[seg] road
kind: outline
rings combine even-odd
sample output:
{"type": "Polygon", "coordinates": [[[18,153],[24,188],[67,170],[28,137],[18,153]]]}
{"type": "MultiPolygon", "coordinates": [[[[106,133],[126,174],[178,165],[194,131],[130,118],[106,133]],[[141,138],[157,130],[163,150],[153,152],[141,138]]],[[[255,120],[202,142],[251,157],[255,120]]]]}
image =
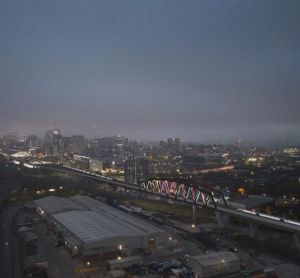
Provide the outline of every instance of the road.
{"type": "Polygon", "coordinates": [[[2,209],[0,219],[1,226],[0,235],[0,273],[1,278],[17,278],[21,277],[20,273],[19,250],[19,246],[17,237],[14,234],[13,228],[15,224],[14,223],[16,214],[20,208],[19,206],[8,206],[2,209]]]}

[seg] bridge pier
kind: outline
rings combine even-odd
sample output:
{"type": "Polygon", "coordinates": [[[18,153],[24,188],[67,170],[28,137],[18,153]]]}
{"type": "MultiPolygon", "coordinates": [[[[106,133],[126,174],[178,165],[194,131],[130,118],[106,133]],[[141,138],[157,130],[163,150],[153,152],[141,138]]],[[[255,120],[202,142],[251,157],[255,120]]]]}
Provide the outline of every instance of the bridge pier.
{"type": "Polygon", "coordinates": [[[216,216],[217,223],[220,228],[224,228],[228,225],[229,221],[229,217],[228,215],[223,213],[219,211],[215,211],[215,218],[216,216]]]}
{"type": "Polygon", "coordinates": [[[300,234],[298,233],[294,233],[293,235],[294,237],[295,245],[299,253],[300,251],[300,234]]]}
{"type": "Polygon", "coordinates": [[[196,207],[194,204],[192,207],[192,220],[195,221],[196,219],[196,207]]]}
{"type": "Polygon", "coordinates": [[[259,224],[251,220],[249,220],[249,223],[250,235],[253,239],[257,234],[259,228],[259,224]]]}

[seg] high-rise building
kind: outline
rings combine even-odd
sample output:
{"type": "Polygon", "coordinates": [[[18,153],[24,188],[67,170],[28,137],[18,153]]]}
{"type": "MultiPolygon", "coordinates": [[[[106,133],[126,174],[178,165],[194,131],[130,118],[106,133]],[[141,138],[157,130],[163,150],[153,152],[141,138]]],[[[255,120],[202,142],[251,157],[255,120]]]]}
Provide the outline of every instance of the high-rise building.
{"type": "Polygon", "coordinates": [[[48,129],[45,134],[44,139],[44,150],[47,155],[51,155],[53,154],[53,150],[54,146],[53,148],[54,134],[53,129],[48,129]]]}
{"type": "Polygon", "coordinates": [[[113,137],[109,137],[101,138],[97,140],[96,149],[96,155],[100,157],[103,160],[112,162],[113,161],[118,165],[123,165],[123,162],[126,156],[126,152],[128,148],[128,139],[124,137],[120,136],[111,136],[113,137]]]}
{"type": "Polygon", "coordinates": [[[167,141],[167,145],[170,147],[179,147],[180,145],[180,139],[178,138],[168,138],[167,141]]]}
{"type": "Polygon", "coordinates": [[[38,136],[36,135],[29,135],[24,138],[25,144],[26,147],[31,149],[32,148],[36,148],[40,146],[40,140],[38,136]]]}
{"type": "Polygon", "coordinates": [[[45,134],[44,143],[44,147],[45,153],[49,155],[58,156],[63,154],[64,150],[63,138],[61,134],[60,129],[56,128],[52,129],[48,129],[46,133],[45,134]]]}
{"type": "Polygon", "coordinates": [[[190,172],[195,171],[201,169],[205,166],[205,158],[204,156],[194,155],[186,155],[184,156],[183,157],[182,170],[185,171],[190,172]]]}
{"type": "Polygon", "coordinates": [[[71,152],[75,153],[80,154],[84,151],[85,145],[85,137],[82,135],[73,135],[71,138],[71,143],[70,148],[71,152]]]}
{"type": "Polygon", "coordinates": [[[124,168],[124,178],[125,182],[127,182],[137,184],[148,178],[148,160],[144,158],[139,158],[137,159],[129,159],[125,161],[124,168]]]}
{"type": "Polygon", "coordinates": [[[63,138],[61,134],[59,129],[54,129],[53,136],[53,155],[56,156],[62,155],[64,151],[63,138]]]}
{"type": "Polygon", "coordinates": [[[8,134],[3,136],[2,139],[3,145],[8,148],[12,148],[16,145],[18,140],[18,136],[17,133],[13,132],[11,132],[8,134]]]}

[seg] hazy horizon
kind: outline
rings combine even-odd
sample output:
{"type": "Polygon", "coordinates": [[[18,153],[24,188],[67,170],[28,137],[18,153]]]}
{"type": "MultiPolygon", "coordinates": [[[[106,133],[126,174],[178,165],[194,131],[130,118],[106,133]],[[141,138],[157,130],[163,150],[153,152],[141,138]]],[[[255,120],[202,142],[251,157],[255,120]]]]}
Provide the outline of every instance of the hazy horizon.
{"type": "Polygon", "coordinates": [[[24,1],[0,0],[0,126],[0,135],[13,131],[21,135],[37,134],[42,137],[54,121],[64,135],[83,134],[90,138],[96,135],[100,137],[121,134],[131,139],[159,140],[170,137],[178,137],[185,141],[204,142],[227,142],[239,140],[258,142],[300,142],[300,54],[299,17],[300,1],[237,1],[146,1],[85,1],[73,0],[40,2],[36,0],[24,1]]]}

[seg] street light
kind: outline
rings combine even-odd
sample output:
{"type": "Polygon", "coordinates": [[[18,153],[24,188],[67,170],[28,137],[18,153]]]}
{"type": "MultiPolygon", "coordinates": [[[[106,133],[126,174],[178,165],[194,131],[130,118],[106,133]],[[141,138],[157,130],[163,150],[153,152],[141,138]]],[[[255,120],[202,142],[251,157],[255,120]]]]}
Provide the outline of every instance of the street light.
{"type": "Polygon", "coordinates": [[[195,224],[192,224],[192,228],[195,228],[196,227],[195,224]]]}

